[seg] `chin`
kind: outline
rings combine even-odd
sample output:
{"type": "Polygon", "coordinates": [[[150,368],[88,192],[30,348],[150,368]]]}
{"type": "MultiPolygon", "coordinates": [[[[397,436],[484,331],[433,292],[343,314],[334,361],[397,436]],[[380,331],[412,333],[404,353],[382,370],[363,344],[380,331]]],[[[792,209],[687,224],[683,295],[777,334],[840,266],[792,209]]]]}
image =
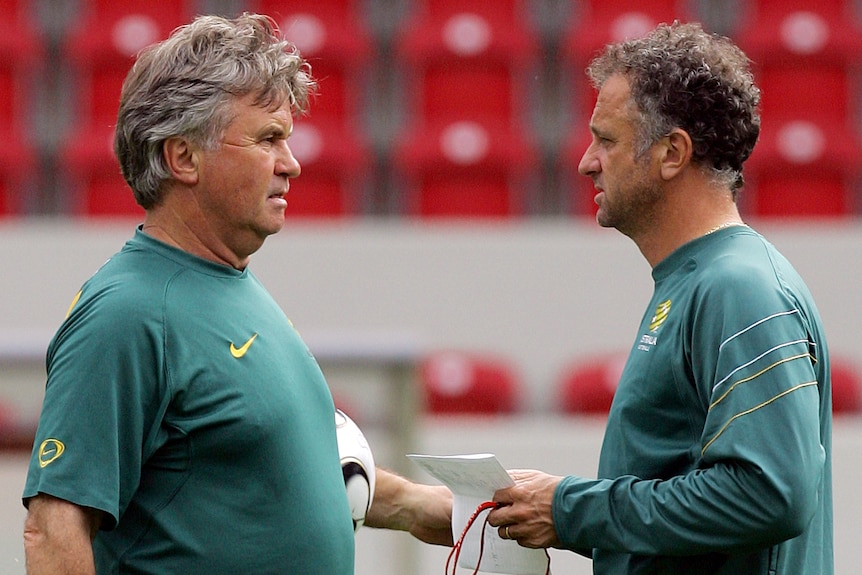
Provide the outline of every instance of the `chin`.
{"type": "Polygon", "coordinates": [[[595,217],[597,223],[602,227],[612,227],[611,219],[601,203],[599,202],[595,217]]]}
{"type": "Polygon", "coordinates": [[[261,233],[261,235],[266,236],[279,233],[283,228],[285,224],[285,217],[283,212],[277,216],[271,216],[266,222],[262,222],[258,229],[261,233]]]}

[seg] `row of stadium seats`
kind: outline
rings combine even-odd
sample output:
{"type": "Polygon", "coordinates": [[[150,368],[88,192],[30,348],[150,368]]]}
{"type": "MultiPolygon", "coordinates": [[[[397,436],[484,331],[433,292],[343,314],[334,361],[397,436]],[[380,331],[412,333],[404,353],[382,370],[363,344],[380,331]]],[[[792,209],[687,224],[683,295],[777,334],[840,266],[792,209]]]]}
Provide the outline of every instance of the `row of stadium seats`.
{"type": "Polygon", "coordinates": [[[77,0],[55,15],[55,3],[44,0],[0,0],[0,197],[0,214],[59,212],[93,217],[141,213],[126,189],[111,154],[111,141],[121,83],[138,49],[160,39],[199,12],[257,11],[270,14],[310,61],[321,87],[310,116],[298,121],[290,144],[304,168],[290,199],[289,215],[300,217],[342,217],[369,213],[432,217],[502,218],[545,213],[589,214],[593,210],[589,182],[575,174],[588,135],[586,125],[595,95],[581,72],[593,53],[607,42],[641,35],[660,21],[696,19],[731,36],[749,53],[764,94],[762,140],[747,167],[743,212],[759,216],[858,216],[862,165],[857,91],[862,40],[855,0],[738,0],[738,16],[727,21],[727,3],[716,0],[581,0],[174,0],[77,0]]]}
{"type": "MultiPolygon", "coordinates": [[[[458,414],[487,415],[514,414],[525,410],[527,389],[516,365],[507,358],[491,354],[457,350],[446,350],[430,354],[421,362],[419,376],[424,412],[436,415],[458,414]]],[[[626,359],[625,353],[600,354],[574,360],[562,369],[553,385],[553,407],[559,412],[568,414],[603,415],[608,412],[626,359]]],[[[832,374],[833,412],[837,414],[862,414],[862,373],[851,359],[832,354],[832,374]]]]}

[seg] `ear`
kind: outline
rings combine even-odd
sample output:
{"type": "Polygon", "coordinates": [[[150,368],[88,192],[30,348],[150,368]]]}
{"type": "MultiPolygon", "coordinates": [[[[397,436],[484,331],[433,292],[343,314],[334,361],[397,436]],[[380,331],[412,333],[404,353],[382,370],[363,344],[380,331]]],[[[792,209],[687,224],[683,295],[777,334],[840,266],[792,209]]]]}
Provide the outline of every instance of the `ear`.
{"type": "Polygon", "coordinates": [[[189,185],[197,184],[199,176],[198,171],[199,159],[198,148],[190,142],[185,137],[172,137],[165,141],[163,147],[163,155],[168,168],[174,178],[183,183],[189,185]]]}
{"type": "Polygon", "coordinates": [[[678,175],[690,164],[693,151],[693,146],[691,138],[687,132],[678,128],[676,128],[660,142],[661,146],[661,175],[664,180],[668,180],[672,179],[678,175]]]}

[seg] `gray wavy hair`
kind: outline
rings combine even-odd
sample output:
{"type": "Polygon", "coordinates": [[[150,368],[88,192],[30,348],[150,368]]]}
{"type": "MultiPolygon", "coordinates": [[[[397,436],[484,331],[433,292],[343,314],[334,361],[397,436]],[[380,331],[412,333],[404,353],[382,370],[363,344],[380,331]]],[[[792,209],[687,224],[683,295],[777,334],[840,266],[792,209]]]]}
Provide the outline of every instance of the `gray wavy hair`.
{"type": "Polygon", "coordinates": [[[142,50],[125,80],[122,91],[114,141],[114,149],[124,177],[132,189],[138,204],[147,210],[160,202],[164,183],[172,177],[162,155],[164,142],[171,137],[183,136],[206,149],[214,149],[232,120],[231,102],[250,94],[256,94],[255,105],[275,109],[287,102],[294,115],[305,113],[311,96],[316,88],[309,64],[303,60],[295,46],[283,39],[276,23],[267,16],[246,13],[232,20],[218,16],[199,16],[189,24],[176,29],[169,38],[142,50]]]}
{"type": "Polygon", "coordinates": [[[726,37],[705,32],[699,24],[660,24],[646,37],[610,45],[590,63],[587,73],[595,86],[599,89],[609,77],[620,73],[629,81],[632,99],[638,112],[640,126],[635,153],[639,157],[674,128],[681,128],[689,134],[693,143],[693,161],[707,169],[736,195],[743,185],[742,166],[752,152],[760,132],[760,89],[755,85],[747,56],[726,37]]]}

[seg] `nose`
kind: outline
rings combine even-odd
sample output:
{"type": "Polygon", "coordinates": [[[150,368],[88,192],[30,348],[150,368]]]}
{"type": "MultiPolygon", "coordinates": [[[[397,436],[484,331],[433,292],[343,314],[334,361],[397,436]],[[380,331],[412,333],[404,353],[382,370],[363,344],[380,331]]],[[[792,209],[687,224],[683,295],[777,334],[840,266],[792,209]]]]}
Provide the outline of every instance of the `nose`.
{"type": "Polygon", "coordinates": [[[592,142],[584,152],[578,166],[578,170],[579,174],[589,177],[599,172],[600,170],[600,164],[594,152],[594,144],[592,142]]]}
{"type": "Polygon", "coordinates": [[[285,139],[281,143],[275,165],[275,171],[277,175],[292,178],[299,176],[301,172],[301,168],[300,164],[293,154],[285,139]]]}

